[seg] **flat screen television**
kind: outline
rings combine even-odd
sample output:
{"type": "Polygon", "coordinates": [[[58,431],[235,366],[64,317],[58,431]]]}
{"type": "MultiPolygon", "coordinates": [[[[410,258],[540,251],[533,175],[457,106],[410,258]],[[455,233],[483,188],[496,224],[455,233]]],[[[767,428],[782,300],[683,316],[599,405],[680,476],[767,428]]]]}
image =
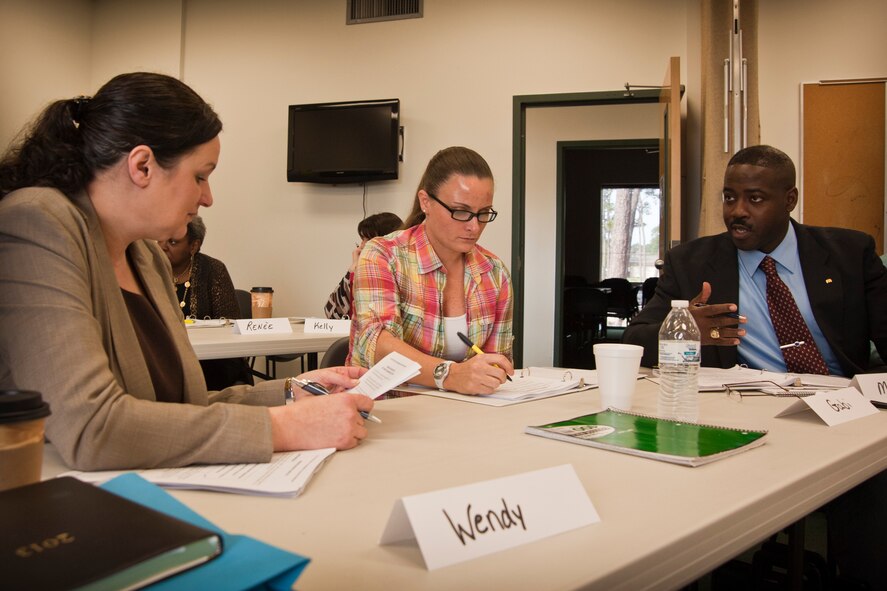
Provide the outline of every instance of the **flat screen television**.
{"type": "Polygon", "coordinates": [[[287,176],[288,181],[337,184],[398,179],[400,125],[399,120],[399,99],[289,105],[287,176]]]}

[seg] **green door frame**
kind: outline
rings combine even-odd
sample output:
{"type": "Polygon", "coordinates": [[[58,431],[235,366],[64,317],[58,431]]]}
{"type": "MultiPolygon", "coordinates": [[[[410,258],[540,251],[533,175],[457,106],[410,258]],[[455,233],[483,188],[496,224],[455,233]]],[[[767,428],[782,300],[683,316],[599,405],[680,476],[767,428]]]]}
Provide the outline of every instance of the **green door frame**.
{"type": "Polygon", "coordinates": [[[512,185],[513,189],[512,222],[512,262],[511,269],[514,291],[513,325],[514,329],[514,357],[515,367],[523,367],[523,349],[524,289],[525,219],[526,165],[526,112],[527,108],[586,106],[659,102],[660,90],[639,90],[625,91],[614,91],[533,95],[518,95],[513,97],[513,172],[512,185]]]}
{"type": "Polygon", "coordinates": [[[556,224],[555,299],[554,345],[553,360],[556,365],[562,360],[563,328],[563,320],[564,314],[562,297],[564,286],[565,264],[564,241],[560,238],[564,237],[566,218],[566,199],[564,183],[564,154],[566,150],[582,148],[614,150],[636,148],[653,148],[658,149],[658,137],[647,139],[601,140],[583,140],[561,141],[556,142],[557,152],[556,224]]]}

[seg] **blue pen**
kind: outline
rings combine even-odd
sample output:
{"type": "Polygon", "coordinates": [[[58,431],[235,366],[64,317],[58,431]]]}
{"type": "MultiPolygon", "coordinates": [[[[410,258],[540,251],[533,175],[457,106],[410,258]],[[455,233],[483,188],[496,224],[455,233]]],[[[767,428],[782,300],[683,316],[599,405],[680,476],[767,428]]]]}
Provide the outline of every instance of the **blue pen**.
{"type": "MultiPolygon", "coordinates": [[[[312,381],[296,378],[292,378],[292,381],[297,384],[300,388],[313,395],[328,395],[331,393],[322,384],[312,381]]],[[[381,424],[382,420],[366,411],[359,411],[363,418],[381,424]]]]}

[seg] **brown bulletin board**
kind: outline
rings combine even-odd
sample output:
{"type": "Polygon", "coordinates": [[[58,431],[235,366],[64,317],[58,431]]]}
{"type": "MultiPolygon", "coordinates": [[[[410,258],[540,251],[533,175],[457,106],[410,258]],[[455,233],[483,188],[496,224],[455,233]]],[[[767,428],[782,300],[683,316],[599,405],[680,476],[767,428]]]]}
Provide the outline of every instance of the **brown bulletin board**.
{"type": "Polygon", "coordinates": [[[803,84],[803,156],[801,221],[809,225],[842,227],[860,230],[874,236],[878,255],[884,252],[885,186],[885,82],[852,83],[803,84]]]}

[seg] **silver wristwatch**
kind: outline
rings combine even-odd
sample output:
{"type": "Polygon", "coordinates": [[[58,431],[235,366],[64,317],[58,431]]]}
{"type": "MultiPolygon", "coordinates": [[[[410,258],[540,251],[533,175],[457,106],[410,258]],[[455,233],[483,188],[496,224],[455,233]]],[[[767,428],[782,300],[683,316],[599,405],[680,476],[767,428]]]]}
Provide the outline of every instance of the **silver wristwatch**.
{"type": "Polygon", "coordinates": [[[448,375],[450,367],[450,365],[454,363],[453,361],[444,361],[436,366],[433,372],[433,376],[435,385],[439,390],[444,390],[444,382],[448,375]]]}

